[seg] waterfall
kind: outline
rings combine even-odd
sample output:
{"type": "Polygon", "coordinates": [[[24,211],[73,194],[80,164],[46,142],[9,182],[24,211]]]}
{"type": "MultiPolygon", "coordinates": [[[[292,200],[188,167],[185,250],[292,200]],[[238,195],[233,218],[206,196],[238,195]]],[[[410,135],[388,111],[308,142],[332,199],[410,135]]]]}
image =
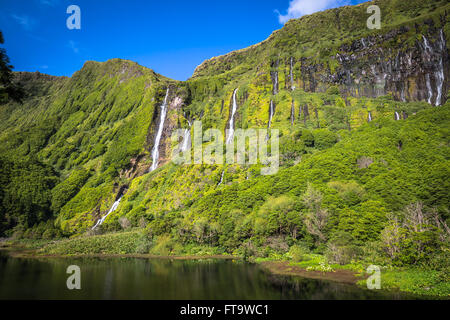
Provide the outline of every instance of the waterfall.
{"type": "MultiPolygon", "coordinates": [[[[273,116],[274,112],[274,108],[273,101],[272,99],[270,102],[269,114],[268,129],[270,129],[273,116]]],[[[269,138],[269,131],[266,137],[266,142],[269,138]]]]}
{"type": "Polygon", "coordinates": [[[435,105],[437,106],[442,104],[442,93],[444,81],[444,71],[443,62],[444,50],[446,50],[446,48],[445,39],[443,34],[443,30],[442,29],[440,30],[439,47],[442,51],[441,53],[441,57],[439,63],[439,68],[436,72],[436,79],[437,95],[435,105]]]}
{"type": "Polygon", "coordinates": [[[274,91],[276,95],[278,92],[278,72],[275,72],[275,84],[274,91]]]}
{"type": "Polygon", "coordinates": [[[275,71],[271,72],[271,74],[273,86],[272,94],[275,95],[278,93],[278,71],[275,71]]]}
{"type": "Polygon", "coordinates": [[[165,119],[167,111],[167,101],[169,92],[169,88],[167,88],[165,97],[163,103],[160,108],[161,108],[160,122],[155,140],[154,146],[152,152],[152,165],[150,169],[150,172],[154,171],[157,168],[159,159],[159,146],[163,130],[164,124],[165,119]]]}
{"type": "Polygon", "coordinates": [[[268,129],[270,129],[273,116],[274,112],[273,102],[272,100],[270,101],[269,116],[268,129]]]}
{"type": "Polygon", "coordinates": [[[236,88],[233,93],[233,98],[232,111],[231,116],[229,122],[229,129],[228,136],[226,140],[226,144],[228,144],[232,142],[233,141],[234,129],[234,116],[237,109],[236,95],[238,88],[236,88]]]}
{"type": "Polygon", "coordinates": [[[293,75],[293,57],[291,57],[290,60],[290,76],[291,90],[293,91],[295,89],[293,75]]]}
{"type": "Polygon", "coordinates": [[[422,36],[423,38],[425,50],[428,50],[431,54],[432,50],[432,49],[425,36],[422,36]]]}
{"type": "Polygon", "coordinates": [[[435,106],[438,106],[442,104],[442,93],[444,81],[443,59],[441,56],[441,59],[439,65],[439,69],[436,73],[436,79],[437,95],[436,99],[435,106]]]}
{"type": "MultiPolygon", "coordinates": [[[[425,36],[422,35],[426,55],[425,58],[428,62],[432,62],[435,67],[434,76],[436,84],[436,99],[434,105],[438,106],[442,104],[442,94],[444,82],[444,55],[446,50],[446,46],[445,39],[443,33],[443,28],[439,32],[439,40],[434,44],[435,48],[437,43],[437,48],[440,54],[440,58],[438,63],[432,60],[432,56],[435,51],[425,36]]],[[[428,94],[427,103],[432,104],[431,100],[433,95],[433,91],[431,87],[430,79],[430,75],[428,73],[426,76],[426,83],[428,94]]]]}
{"type": "Polygon", "coordinates": [[[432,91],[430,79],[430,75],[428,74],[426,74],[426,83],[428,94],[427,102],[430,104],[432,103],[431,101],[433,93],[432,91]]]}
{"type": "Polygon", "coordinates": [[[97,227],[102,224],[108,215],[116,210],[121,200],[122,196],[118,199],[118,200],[114,202],[112,206],[107,213],[107,214],[97,221],[97,222],[92,229],[93,230],[97,227]]]}
{"type": "Polygon", "coordinates": [[[188,119],[189,128],[186,128],[183,135],[183,143],[182,143],[180,151],[183,152],[187,151],[190,148],[191,142],[190,128],[192,124],[191,123],[188,119]]]}
{"type": "Polygon", "coordinates": [[[371,122],[372,120],[372,115],[370,111],[368,113],[368,122],[371,122]]]}
{"type": "Polygon", "coordinates": [[[223,170],[221,176],[220,180],[217,186],[220,186],[222,184],[224,176],[225,170],[223,170]]]}
{"type": "Polygon", "coordinates": [[[400,120],[400,116],[398,112],[396,110],[395,113],[395,119],[396,121],[400,120]]]}

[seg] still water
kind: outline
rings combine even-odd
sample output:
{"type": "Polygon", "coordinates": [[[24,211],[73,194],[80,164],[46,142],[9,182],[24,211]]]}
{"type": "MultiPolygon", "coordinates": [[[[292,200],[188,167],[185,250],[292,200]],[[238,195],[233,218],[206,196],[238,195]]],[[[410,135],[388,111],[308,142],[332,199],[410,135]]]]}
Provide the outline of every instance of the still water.
{"type": "Polygon", "coordinates": [[[214,259],[188,260],[125,258],[25,258],[11,257],[4,251],[0,250],[0,299],[222,299],[226,300],[231,299],[403,299],[409,297],[404,295],[363,289],[353,285],[310,279],[274,275],[262,269],[257,265],[238,261],[214,259]],[[78,265],[81,270],[81,290],[67,290],[66,281],[69,276],[66,272],[68,265],[78,265]]]}

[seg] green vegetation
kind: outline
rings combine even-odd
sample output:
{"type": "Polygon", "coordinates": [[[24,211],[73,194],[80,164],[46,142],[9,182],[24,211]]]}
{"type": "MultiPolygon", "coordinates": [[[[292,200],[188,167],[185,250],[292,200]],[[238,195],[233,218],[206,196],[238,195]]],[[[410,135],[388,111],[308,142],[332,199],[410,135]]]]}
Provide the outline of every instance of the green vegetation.
{"type": "MultiPolygon", "coordinates": [[[[341,86],[312,81],[309,72],[314,66],[317,79],[324,78],[341,66],[335,57],[337,53],[351,54],[351,44],[362,37],[380,37],[374,48],[385,53],[379,58],[387,61],[402,50],[416,45],[422,34],[442,29],[448,39],[450,30],[443,14],[450,6],[444,1],[385,1],[377,1],[385,14],[386,27],[379,31],[362,28],[366,16],[359,13],[367,4],[330,10],[291,21],[261,44],[209,60],[197,68],[192,78],[185,82],[173,81],[133,62],[115,59],[102,63],[89,61],[70,78],[15,72],[14,77],[28,93],[22,104],[11,100],[0,104],[0,235],[20,239],[65,239],[44,245],[40,252],[46,254],[129,254],[182,255],[231,254],[251,260],[287,260],[297,266],[325,272],[345,268],[361,273],[369,263],[386,267],[386,286],[421,294],[448,295],[449,252],[450,196],[449,142],[450,101],[438,108],[421,101],[400,102],[395,90],[384,96],[363,95],[364,87],[348,92],[341,86]],[[188,128],[188,120],[202,120],[203,130],[214,128],[225,130],[232,105],[232,93],[237,88],[236,128],[267,128],[270,100],[276,104],[272,127],[280,130],[280,171],[272,176],[260,175],[261,165],[202,165],[180,166],[170,162],[170,132],[178,128],[188,128]],[[167,88],[170,92],[169,107],[161,149],[161,167],[148,174],[160,106],[167,88]],[[91,230],[96,221],[106,214],[118,196],[122,196],[119,206],[98,229],[91,230]],[[271,73],[278,71],[280,91],[273,95],[271,73]],[[289,57],[295,57],[293,90],[289,79],[289,57]],[[400,121],[393,120],[395,111],[403,115],[400,121]],[[310,32],[313,28],[322,38],[317,40],[310,32]],[[395,43],[389,35],[398,32],[395,43]],[[374,121],[368,122],[369,111],[374,121]]],[[[368,56],[360,59],[359,72],[368,66],[368,56]]]]}

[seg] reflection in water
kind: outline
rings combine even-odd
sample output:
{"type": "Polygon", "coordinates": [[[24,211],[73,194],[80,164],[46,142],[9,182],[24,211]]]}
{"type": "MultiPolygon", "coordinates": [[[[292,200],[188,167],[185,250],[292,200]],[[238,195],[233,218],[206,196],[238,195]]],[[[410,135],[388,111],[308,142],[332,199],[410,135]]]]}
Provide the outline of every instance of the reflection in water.
{"type": "Polygon", "coordinates": [[[53,258],[31,259],[10,257],[0,250],[0,299],[225,299],[391,299],[408,298],[403,295],[362,289],[352,285],[295,277],[287,277],[274,275],[262,270],[259,266],[238,261],[206,259],[200,260],[180,260],[129,258],[53,258]],[[73,264],[81,267],[81,290],[67,290],[66,285],[67,277],[66,268],[73,264]]]}

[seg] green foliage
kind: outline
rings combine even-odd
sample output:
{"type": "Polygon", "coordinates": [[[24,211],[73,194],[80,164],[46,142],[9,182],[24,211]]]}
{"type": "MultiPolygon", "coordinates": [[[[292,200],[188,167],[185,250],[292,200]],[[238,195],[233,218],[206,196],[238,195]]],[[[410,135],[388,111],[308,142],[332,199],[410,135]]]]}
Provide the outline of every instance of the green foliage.
{"type": "Polygon", "coordinates": [[[61,208],[72,198],[75,196],[87,180],[89,177],[89,172],[83,168],[73,170],[70,176],[61,183],[56,186],[52,191],[52,206],[53,212],[58,213],[61,208]]]}
{"type": "Polygon", "coordinates": [[[295,210],[295,200],[286,196],[281,196],[277,198],[269,197],[259,210],[255,222],[255,233],[263,235],[286,234],[290,234],[295,238],[298,230],[301,228],[302,222],[301,217],[299,212],[295,210]]]}
{"type": "Polygon", "coordinates": [[[52,212],[50,208],[52,198],[51,195],[51,190],[55,184],[57,179],[54,171],[50,166],[46,165],[34,158],[27,160],[14,159],[14,161],[4,158],[0,158],[0,234],[7,230],[19,225],[28,228],[41,221],[46,221],[52,217],[52,212]]]}
{"type": "Polygon", "coordinates": [[[40,253],[54,255],[66,255],[89,254],[118,254],[135,253],[142,248],[142,238],[141,231],[136,230],[126,232],[114,233],[96,236],[84,237],[80,237],[64,240],[49,244],[39,251],[40,253]]]}
{"type": "Polygon", "coordinates": [[[291,246],[288,253],[289,256],[293,262],[298,262],[306,260],[308,260],[308,254],[310,253],[309,248],[308,249],[305,245],[301,245],[298,244],[291,246]]]}
{"type": "Polygon", "coordinates": [[[326,129],[319,129],[314,131],[313,136],[314,134],[314,146],[320,150],[326,149],[332,147],[337,141],[337,134],[326,129]]]}
{"type": "Polygon", "coordinates": [[[381,283],[382,289],[399,289],[403,291],[421,295],[432,296],[430,295],[448,297],[450,294],[450,282],[448,278],[447,279],[443,278],[444,273],[438,271],[418,269],[419,268],[414,268],[410,269],[406,269],[382,270],[382,279],[381,283]]]}

